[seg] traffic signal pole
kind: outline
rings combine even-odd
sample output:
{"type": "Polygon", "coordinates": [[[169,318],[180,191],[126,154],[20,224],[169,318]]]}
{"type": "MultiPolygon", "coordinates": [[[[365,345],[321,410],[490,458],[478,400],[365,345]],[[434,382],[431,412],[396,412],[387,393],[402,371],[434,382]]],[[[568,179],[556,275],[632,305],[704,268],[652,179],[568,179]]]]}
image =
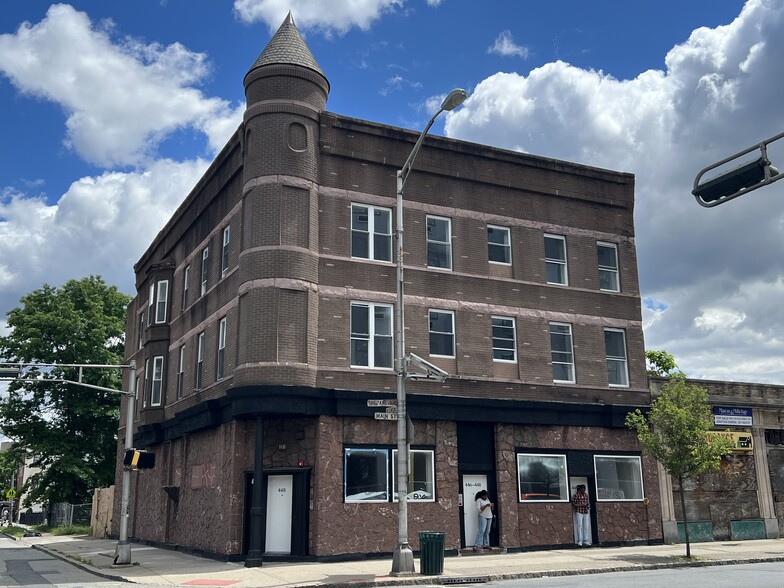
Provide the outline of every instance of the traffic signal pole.
{"type": "MultiPolygon", "coordinates": [[[[129,504],[130,490],[130,467],[123,466],[119,540],[116,546],[114,565],[131,565],[131,548],[128,538],[129,504]]],[[[135,360],[130,360],[130,366],[129,389],[127,393],[125,443],[125,452],[133,448],[133,422],[135,411],[136,392],[135,387],[135,371],[136,367],[135,360]]]]}
{"type": "MultiPolygon", "coordinates": [[[[64,364],[0,362],[0,379],[18,379],[22,377],[22,367],[79,367],[79,381],[54,378],[50,379],[36,379],[34,383],[49,382],[60,382],[126,396],[127,400],[125,442],[125,452],[133,448],[133,421],[135,413],[136,393],[136,360],[130,360],[128,364],[110,365],[86,364],[64,364]],[[129,391],[120,390],[81,382],[82,368],[114,368],[129,369],[129,391]]],[[[131,468],[123,466],[119,541],[118,539],[115,552],[114,565],[131,565],[131,549],[128,537],[129,503],[130,491],[130,476],[131,468]]]]}

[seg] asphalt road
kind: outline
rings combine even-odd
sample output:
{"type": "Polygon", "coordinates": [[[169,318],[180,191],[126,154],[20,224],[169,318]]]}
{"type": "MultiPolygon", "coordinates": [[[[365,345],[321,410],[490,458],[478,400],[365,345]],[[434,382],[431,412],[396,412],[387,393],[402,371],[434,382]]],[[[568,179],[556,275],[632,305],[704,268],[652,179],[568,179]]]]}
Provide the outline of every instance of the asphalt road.
{"type": "Polygon", "coordinates": [[[105,579],[87,572],[69,563],[50,556],[13,540],[0,534],[0,586],[5,587],[25,586],[29,588],[57,586],[72,588],[88,587],[107,588],[127,588],[129,584],[105,579]]]}
{"type": "Polygon", "coordinates": [[[699,588],[703,587],[718,588],[739,588],[752,586],[756,588],[781,588],[784,584],[784,562],[680,568],[674,568],[628,572],[621,572],[542,578],[526,580],[512,580],[480,585],[487,588],[663,588],[699,588]]]}

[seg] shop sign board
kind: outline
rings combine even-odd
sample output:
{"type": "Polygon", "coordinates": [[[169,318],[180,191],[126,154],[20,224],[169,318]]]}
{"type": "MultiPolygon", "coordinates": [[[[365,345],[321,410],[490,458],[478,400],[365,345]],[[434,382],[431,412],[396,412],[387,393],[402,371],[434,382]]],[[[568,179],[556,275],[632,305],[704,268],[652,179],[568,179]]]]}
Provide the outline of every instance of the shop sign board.
{"type": "Polygon", "coordinates": [[[752,434],[749,432],[715,431],[708,431],[706,436],[710,437],[723,436],[729,438],[733,444],[733,451],[745,452],[749,452],[753,451],[753,447],[752,434]]]}
{"type": "Polygon", "coordinates": [[[753,423],[752,416],[752,409],[743,407],[729,407],[713,406],[714,424],[717,426],[728,426],[751,427],[753,423]]]}

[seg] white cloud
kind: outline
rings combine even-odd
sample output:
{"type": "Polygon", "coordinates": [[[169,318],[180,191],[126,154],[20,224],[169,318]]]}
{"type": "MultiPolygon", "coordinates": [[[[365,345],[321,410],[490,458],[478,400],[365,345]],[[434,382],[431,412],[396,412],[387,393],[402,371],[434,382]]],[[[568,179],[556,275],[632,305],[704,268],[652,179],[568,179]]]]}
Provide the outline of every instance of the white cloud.
{"type": "Polygon", "coordinates": [[[487,53],[505,56],[519,57],[525,59],[528,57],[529,52],[527,48],[523,46],[515,44],[511,32],[508,30],[503,30],[496,38],[493,45],[487,48],[487,53]]]}
{"type": "Polygon", "coordinates": [[[350,3],[343,0],[321,0],[317,2],[310,0],[235,0],[234,7],[236,13],[242,21],[250,23],[264,22],[273,33],[278,28],[290,10],[299,30],[315,29],[329,35],[333,33],[343,35],[353,27],[366,31],[376,21],[386,13],[403,7],[405,0],[354,0],[350,3]]]}
{"type": "Polygon", "coordinates": [[[132,173],[107,172],[97,177],[86,177],[74,182],[55,205],[48,205],[44,200],[17,193],[7,193],[0,203],[0,308],[10,309],[18,305],[20,295],[38,288],[44,283],[60,285],[69,279],[78,279],[91,274],[101,274],[108,283],[117,285],[124,292],[135,293],[133,266],[204,172],[209,162],[201,160],[180,163],[162,159],[144,171],[132,173]]]}
{"type": "MultiPolygon", "coordinates": [[[[111,21],[94,26],[86,14],[74,10],[70,5],[52,5],[43,20],[37,24],[23,23],[15,34],[0,34],[0,69],[20,92],[43,98],[60,105],[67,114],[67,136],[64,142],[86,160],[99,166],[138,165],[149,162],[158,143],[167,133],[190,126],[206,131],[236,127],[241,119],[226,101],[206,97],[195,87],[210,71],[205,54],[193,53],[178,43],[167,46],[156,44],[147,45],[130,38],[113,43],[111,21]]],[[[218,142],[211,137],[210,146],[222,145],[230,133],[218,142]]]]}
{"type": "Polygon", "coordinates": [[[735,22],[713,29],[699,28],[667,54],[665,71],[646,71],[629,80],[619,80],[604,72],[580,69],[563,62],[549,63],[526,74],[498,73],[480,81],[462,108],[447,114],[446,133],[459,138],[634,173],[636,177],[636,229],[642,296],[656,302],[644,308],[646,347],[671,351],[689,375],[741,380],[751,378],[784,383],[784,315],[781,311],[784,229],[784,181],[713,209],[699,207],[690,193],[695,174],[707,165],[784,130],[784,82],[778,70],[784,50],[784,5],[781,1],[749,0],[735,22]]]}

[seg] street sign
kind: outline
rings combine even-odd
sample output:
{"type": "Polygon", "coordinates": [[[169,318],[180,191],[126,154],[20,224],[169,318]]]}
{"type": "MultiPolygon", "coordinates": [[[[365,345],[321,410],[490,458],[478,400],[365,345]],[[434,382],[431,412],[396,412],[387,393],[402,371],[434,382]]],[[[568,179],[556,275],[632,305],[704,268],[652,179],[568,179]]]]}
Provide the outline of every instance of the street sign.
{"type": "Polygon", "coordinates": [[[9,488],[5,494],[5,498],[13,500],[17,497],[17,492],[14,488],[9,488]]]}
{"type": "Polygon", "coordinates": [[[376,412],[373,417],[377,420],[397,420],[397,412],[395,411],[393,412],[376,412]]]}
{"type": "Polygon", "coordinates": [[[368,407],[394,407],[398,404],[396,399],[370,399],[366,401],[368,407]]]}

